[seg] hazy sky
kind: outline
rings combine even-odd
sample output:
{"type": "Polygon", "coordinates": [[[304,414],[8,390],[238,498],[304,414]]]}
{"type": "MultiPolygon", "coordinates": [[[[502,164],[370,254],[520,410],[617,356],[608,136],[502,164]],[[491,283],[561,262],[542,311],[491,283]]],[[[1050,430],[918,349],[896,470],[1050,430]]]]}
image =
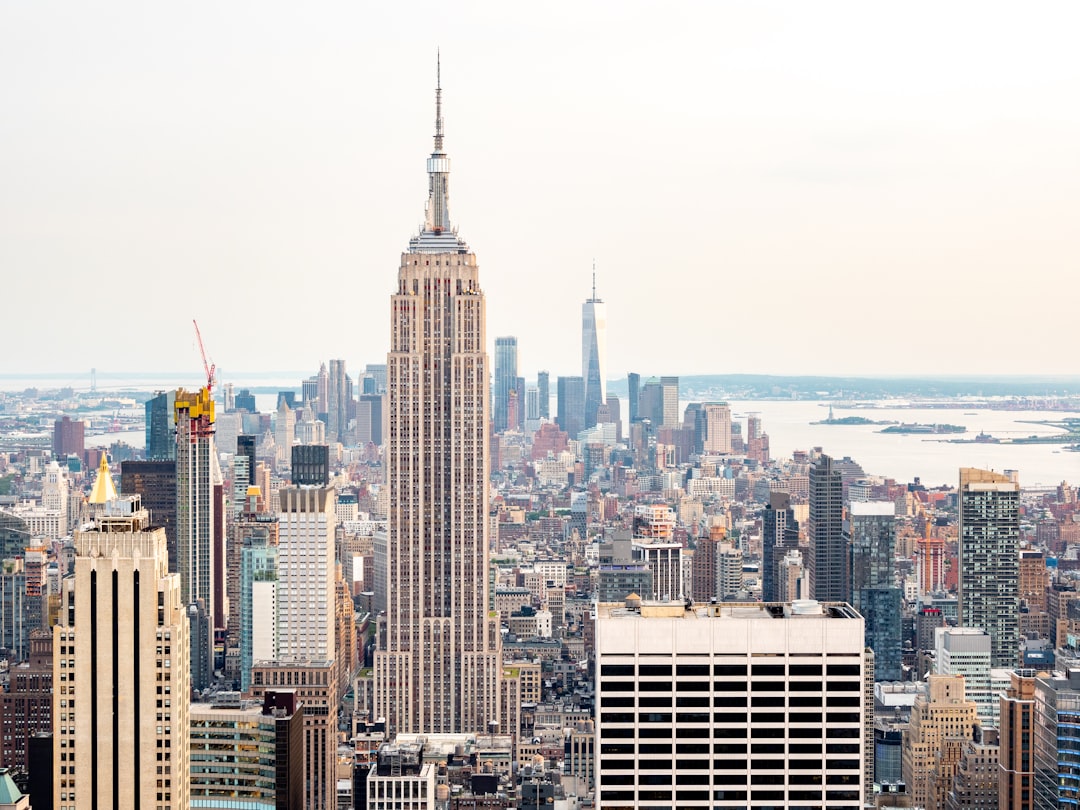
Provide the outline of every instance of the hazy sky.
{"type": "Polygon", "coordinates": [[[386,358],[390,296],[402,252],[422,219],[432,132],[436,48],[441,48],[452,218],[477,255],[488,303],[488,337],[517,334],[523,375],[580,373],[580,313],[594,259],[609,318],[609,376],[671,373],[1075,373],[1080,226],[1080,3],[925,2],[477,3],[93,3],[0,1],[0,258],[4,336],[0,372],[199,369],[190,319],[198,318],[210,355],[224,371],[316,370],[320,360],[343,356],[351,371],[386,358]]]}

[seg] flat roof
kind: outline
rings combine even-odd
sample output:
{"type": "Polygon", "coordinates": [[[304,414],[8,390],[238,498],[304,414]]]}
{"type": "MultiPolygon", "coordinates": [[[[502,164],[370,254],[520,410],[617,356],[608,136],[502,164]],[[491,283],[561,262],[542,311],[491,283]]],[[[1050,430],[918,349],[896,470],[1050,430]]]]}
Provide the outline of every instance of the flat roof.
{"type": "Polygon", "coordinates": [[[597,617],[607,619],[677,618],[689,620],[726,619],[801,619],[806,618],[861,619],[860,614],[846,602],[818,602],[811,599],[792,602],[724,602],[687,604],[681,601],[662,602],[654,601],[641,601],[640,606],[630,607],[624,602],[597,603],[597,617]]]}

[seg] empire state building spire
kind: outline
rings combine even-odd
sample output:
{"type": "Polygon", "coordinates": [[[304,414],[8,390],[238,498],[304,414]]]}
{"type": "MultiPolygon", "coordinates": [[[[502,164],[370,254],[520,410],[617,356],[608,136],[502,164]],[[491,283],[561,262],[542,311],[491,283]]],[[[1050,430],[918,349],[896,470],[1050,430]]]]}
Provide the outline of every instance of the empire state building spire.
{"type": "Polygon", "coordinates": [[[444,122],[442,113],[441,58],[437,58],[436,116],[433,154],[427,159],[427,171],[429,178],[429,194],[425,209],[425,219],[421,232],[410,240],[409,253],[456,252],[468,252],[468,247],[457,235],[450,222],[448,201],[450,161],[444,150],[444,122]]]}

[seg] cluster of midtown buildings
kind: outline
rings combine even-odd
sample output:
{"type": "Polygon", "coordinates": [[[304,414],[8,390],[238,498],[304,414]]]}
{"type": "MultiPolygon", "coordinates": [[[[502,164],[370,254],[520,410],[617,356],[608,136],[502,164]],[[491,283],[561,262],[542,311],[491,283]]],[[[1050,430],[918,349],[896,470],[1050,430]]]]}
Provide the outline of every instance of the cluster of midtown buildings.
{"type": "Polygon", "coordinates": [[[354,384],[341,360],[332,360],[262,414],[250,390],[160,391],[147,400],[144,451],[87,452],[77,418],[59,412],[51,447],[8,441],[0,455],[0,638],[6,683],[0,706],[0,807],[291,808],[667,808],[1058,807],[1080,791],[1080,697],[1077,494],[1066,482],[1051,491],[1022,490],[1017,474],[963,468],[954,486],[933,488],[868,475],[857,462],[808,447],[777,458],[757,414],[737,414],[723,401],[681,403],[678,378],[628,375],[625,401],[606,392],[606,311],[594,288],[582,311],[582,375],[524,384],[514,337],[498,337],[490,364],[478,260],[451,224],[439,94],[424,225],[401,255],[386,364],[370,365],[354,384]]]}

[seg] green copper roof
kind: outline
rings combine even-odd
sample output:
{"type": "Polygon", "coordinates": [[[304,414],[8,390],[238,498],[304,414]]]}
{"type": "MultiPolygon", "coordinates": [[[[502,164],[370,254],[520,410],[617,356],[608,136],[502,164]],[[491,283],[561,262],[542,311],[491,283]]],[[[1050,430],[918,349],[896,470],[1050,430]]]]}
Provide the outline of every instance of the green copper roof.
{"type": "Polygon", "coordinates": [[[11,805],[16,803],[23,795],[16,785],[7,768],[0,768],[0,805],[11,805]]]}

